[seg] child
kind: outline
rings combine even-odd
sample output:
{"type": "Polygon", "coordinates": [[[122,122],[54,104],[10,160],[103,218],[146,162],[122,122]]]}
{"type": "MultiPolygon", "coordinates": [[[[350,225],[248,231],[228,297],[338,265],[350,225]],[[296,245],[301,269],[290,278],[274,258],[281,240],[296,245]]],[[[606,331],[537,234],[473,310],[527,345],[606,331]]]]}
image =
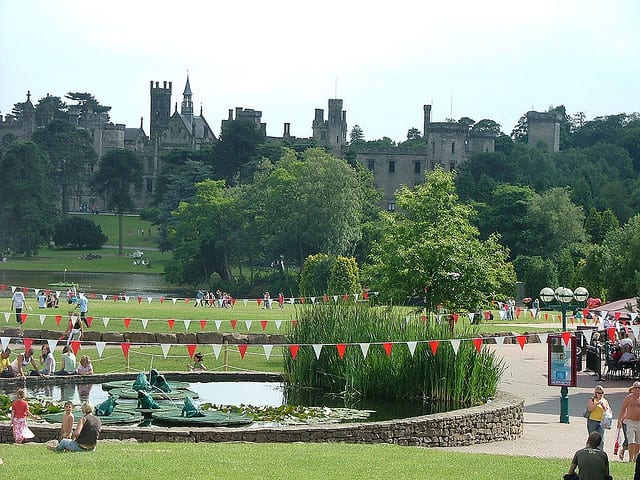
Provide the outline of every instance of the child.
{"type": "Polygon", "coordinates": [[[64,412],[62,416],[61,439],[71,439],[72,435],[74,422],[73,407],[73,402],[67,401],[64,405],[64,412]]]}
{"type": "Polygon", "coordinates": [[[29,405],[25,399],[26,397],[25,389],[18,389],[16,393],[16,398],[12,404],[10,426],[12,426],[14,439],[16,444],[22,444],[26,440],[34,438],[34,434],[28,427],[26,417],[28,416],[35,419],[39,418],[33,415],[32,415],[29,409],[29,405]]]}
{"type": "Polygon", "coordinates": [[[85,355],[80,358],[80,364],[75,372],[79,375],[91,375],[95,372],[93,372],[93,367],[90,359],[88,356],[85,355]]]}
{"type": "Polygon", "coordinates": [[[203,357],[202,353],[198,352],[196,354],[195,352],[193,359],[194,363],[193,365],[189,365],[189,369],[192,371],[202,371],[206,370],[206,367],[203,362],[203,357]]]}

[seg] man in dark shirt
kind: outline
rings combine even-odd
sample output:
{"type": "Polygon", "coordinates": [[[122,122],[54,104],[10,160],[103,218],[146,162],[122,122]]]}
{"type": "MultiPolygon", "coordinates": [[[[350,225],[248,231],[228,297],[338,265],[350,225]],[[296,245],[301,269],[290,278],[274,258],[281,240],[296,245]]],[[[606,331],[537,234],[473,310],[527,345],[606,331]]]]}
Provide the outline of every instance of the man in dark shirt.
{"type": "Polygon", "coordinates": [[[579,480],[605,480],[610,477],[608,455],[603,451],[598,448],[601,442],[602,438],[599,432],[594,431],[589,435],[586,447],[577,451],[574,455],[568,474],[565,478],[574,475],[577,467],[579,474],[579,480]]]}
{"type": "Polygon", "coordinates": [[[55,447],[55,451],[64,451],[66,450],[75,452],[90,451],[94,451],[96,447],[99,435],[102,425],[101,420],[93,414],[94,408],[90,402],[86,402],[82,406],[83,417],[79,421],[77,426],[71,439],[62,439],[59,444],[55,447]]]}

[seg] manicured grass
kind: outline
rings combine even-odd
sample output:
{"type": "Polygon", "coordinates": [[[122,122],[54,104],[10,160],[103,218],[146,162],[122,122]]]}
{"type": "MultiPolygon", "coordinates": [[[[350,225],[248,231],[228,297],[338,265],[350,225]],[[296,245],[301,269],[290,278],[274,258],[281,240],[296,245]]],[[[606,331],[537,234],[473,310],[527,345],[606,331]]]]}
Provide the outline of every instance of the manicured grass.
{"type": "MultiPolygon", "coordinates": [[[[123,218],[123,246],[128,247],[155,246],[159,240],[158,233],[158,228],[147,221],[142,219],[137,215],[125,215],[123,218]],[[139,231],[144,230],[144,235],[139,231]]],[[[113,214],[101,214],[97,215],[87,214],[78,214],[83,218],[91,220],[102,228],[103,233],[108,237],[107,245],[118,245],[118,216],[113,214]]]]}
{"type": "MultiPolygon", "coordinates": [[[[214,444],[101,442],[96,452],[79,454],[49,452],[44,445],[5,445],[1,451],[4,464],[0,466],[0,475],[6,479],[29,477],[45,468],[47,480],[67,480],[70,474],[75,478],[110,480],[130,479],[134,480],[183,479],[213,479],[240,480],[289,479],[293,480],[364,479],[414,480],[418,478],[429,478],[447,480],[510,480],[516,477],[522,480],[539,480],[560,478],[567,471],[570,459],[550,459],[451,452],[439,450],[388,445],[315,444],[311,443],[283,444],[252,444],[224,443],[214,444]]],[[[632,478],[634,465],[614,461],[611,465],[613,478],[632,478]]]]}

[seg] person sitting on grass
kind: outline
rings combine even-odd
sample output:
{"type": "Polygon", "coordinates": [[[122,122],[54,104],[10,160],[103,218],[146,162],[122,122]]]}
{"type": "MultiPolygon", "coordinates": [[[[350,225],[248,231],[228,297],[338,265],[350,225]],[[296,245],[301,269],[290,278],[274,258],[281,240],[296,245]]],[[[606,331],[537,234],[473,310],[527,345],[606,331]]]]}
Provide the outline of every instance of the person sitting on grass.
{"type": "Polygon", "coordinates": [[[599,432],[594,431],[588,436],[586,447],[577,451],[574,455],[568,473],[563,477],[566,479],[573,479],[588,478],[592,480],[606,480],[610,478],[608,454],[599,448],[602,438],[599,432]],[[576,468],[578,469],[579,475],[576,475],[576,468]]]}
{"type": "Polygon", "coordinates": [[[80,364],[75,372],[79,375],[91,375],[94,373],[93,368],[90,357],[86,355],[83,355],[80,360],[80,364]]]}
{"type": "Polygon", "coordinates": [[[192,371],[202,371],[207,370],[207,369],[203,362],[203,354],[199,352],[198,352],[194,354],[193,359],[194,362],[193,365],[188,365],[189,369],[192,371]]]}
{"type": "Polygon", "coordinates": [[[101,420],[93,414],[94,410],[93,404],[89,402],[85,402],[82,406],[83,417],[79,421],[71,438],[63,438],[54,449],[56,451],[69,451],[74,452],[95,451],[102,426],[101,420]]]}

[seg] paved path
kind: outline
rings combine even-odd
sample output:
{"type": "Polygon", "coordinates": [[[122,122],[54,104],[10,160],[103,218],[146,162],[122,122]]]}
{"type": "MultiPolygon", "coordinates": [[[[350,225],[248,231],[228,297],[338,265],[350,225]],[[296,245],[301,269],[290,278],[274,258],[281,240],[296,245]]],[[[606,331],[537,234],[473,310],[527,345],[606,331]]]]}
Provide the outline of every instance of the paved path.
{"type": "Polygon", "coordinates": [[[570,459],[576,450],[584,446],[587,438],[586,419],[581,416],[596,384],[601,384],[605,390],[605,396],[611,404],[614,414],[614,428],[605,432],[605,448],[611,461],[620,461],[613,454],[616,433],[615,425],[623,398],[627,393],[632,381],[628,379],[599,381],[593,373],[578,372],[578,387],[569,389],[569,404],[570,424],[559,423],[560,401],[560,387],[547,387],[547,344],[532,343],[525,345],[523,350],[518,344],[513,345],[491,346],[504,360],[507,367],[501,381],[500,389],[525,398],[524,435],[516,440],[496,442],[462,447],[447,447],[446,450],[482,453],[570,459]]]}

